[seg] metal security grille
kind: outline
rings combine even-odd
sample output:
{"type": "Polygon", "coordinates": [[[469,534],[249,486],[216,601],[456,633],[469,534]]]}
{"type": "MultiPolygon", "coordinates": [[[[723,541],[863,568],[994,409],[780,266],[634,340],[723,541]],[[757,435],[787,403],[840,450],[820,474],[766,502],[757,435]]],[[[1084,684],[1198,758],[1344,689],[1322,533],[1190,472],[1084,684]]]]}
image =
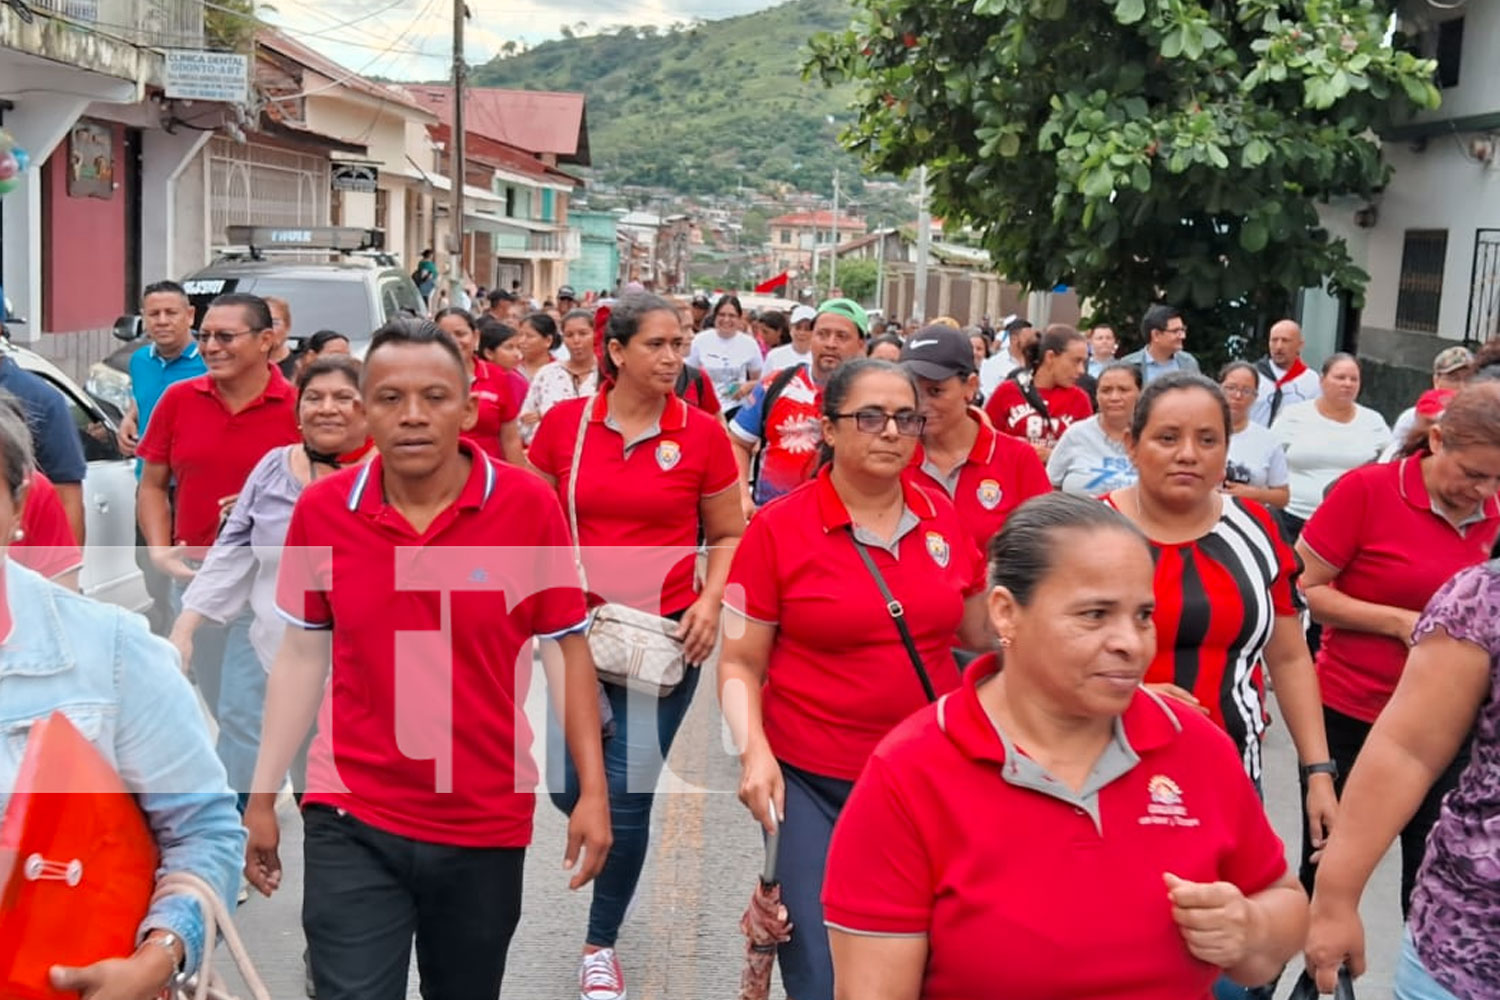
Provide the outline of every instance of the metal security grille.
{"type": "Polygon", "coordinates": [[[1405,237],[1398,291],[1395,324],[1398,329],[1417,332],[1438,333],[1438,328],[1445,257],[1448,234],[1446,230],[1407,230],[1405,237]]]}
{"type": "Polygon", "coordinates": [[[238,224],[269,226],[304,226],[329,224],[330,161],[325,158],[252,143],[240,146],[225,138],[217,137],[211,143],[209,156],[211,180],[211,222],[215,246],[227,245],[226,226],[238,224]]]}
{"type": "Polygon", "coordinates": [[[1465,337],[1469,342],[1482,342],[1500,333],[1500,229],[1477,229],[1465,337]]]}

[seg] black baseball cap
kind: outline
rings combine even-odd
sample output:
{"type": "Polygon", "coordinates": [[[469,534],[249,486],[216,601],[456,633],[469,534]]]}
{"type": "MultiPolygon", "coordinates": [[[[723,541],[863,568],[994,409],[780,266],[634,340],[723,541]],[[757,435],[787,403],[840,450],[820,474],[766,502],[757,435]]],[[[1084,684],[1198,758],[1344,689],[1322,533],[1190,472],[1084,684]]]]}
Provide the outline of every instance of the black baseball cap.
{"type": "Polygon", "coordinates": [[[929,325],[914,333],[903,345],[899,361],[916,376],[934,380],[942,380],[953,377],[966,377],[975,373],[974,351],[970,338],[957,329],[947,325],[929,325]]]}
{"type": "Polygon", "coordinates": [[[578,299],[575,289],[570,285],[566,285],[558,289],[557,296],[559,300],[565,299],[575,301],[578,299]]]}
{"type": "Polygon", "coordinates": [[[711,308],[712,303],[708,295],[703,293],[697,293],[691,300],[691,306],[698,307],[706,309],[711,308]]]}

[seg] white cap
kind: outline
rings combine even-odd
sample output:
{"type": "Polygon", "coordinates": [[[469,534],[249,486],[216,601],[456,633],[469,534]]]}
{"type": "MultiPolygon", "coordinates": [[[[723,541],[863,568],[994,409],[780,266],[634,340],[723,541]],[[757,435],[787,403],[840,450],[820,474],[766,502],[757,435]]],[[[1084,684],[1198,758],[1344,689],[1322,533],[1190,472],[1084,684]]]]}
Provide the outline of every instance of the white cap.
{"type": "Polygon", "coordinates": [[[798,305],[792,311],[789,322],[793,325],[803,322],[811,322],[816,319],[817,313],[815,309],[806,305],[798,305]]]}

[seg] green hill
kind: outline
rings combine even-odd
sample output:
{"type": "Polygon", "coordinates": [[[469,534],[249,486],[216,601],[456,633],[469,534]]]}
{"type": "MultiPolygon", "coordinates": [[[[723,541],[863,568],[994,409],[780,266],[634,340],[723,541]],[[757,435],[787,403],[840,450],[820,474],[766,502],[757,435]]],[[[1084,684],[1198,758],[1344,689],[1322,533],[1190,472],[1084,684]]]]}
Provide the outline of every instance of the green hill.
{"type": "Polygon", "coordinates": [[[681,193],[714,194],[784,183],[803,190],[829,192],[834,168],[842,169],[847,190],[858,190],[858,162],[838,148],[829,115],[847,116],[848,90],[831,90],[800,78],[808,38],[816,32],[847,27],[851,11],[847,0],[796,0],[762,12],[660,32],[652,28],[621,27],[608,33],[559,38],[518,54],[499,57],[471,71],[471,85],[543,90],[581,91],[587,95],[592,161],[598,177],[610,183],[666,186],[681,193]]]}

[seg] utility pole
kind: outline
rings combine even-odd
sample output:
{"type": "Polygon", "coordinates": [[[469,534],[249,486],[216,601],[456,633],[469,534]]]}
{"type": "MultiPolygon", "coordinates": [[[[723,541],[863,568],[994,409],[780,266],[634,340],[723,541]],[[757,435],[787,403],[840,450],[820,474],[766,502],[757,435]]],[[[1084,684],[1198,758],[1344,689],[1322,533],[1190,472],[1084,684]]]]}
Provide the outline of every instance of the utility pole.
{"type": "Polygon", "coordinates": [[[449,147],[450,185],[450,284],[449,305],[457,305],[462,301],[463,291],[465,218],[464,189],[466,155],[464,105],[467,72],[464,56],[464,33],[467,10],[465,0],[454,0],[452,76],[453,105],[449,147]]]}
{"type": "Polygon", "coordinates": [[[919,166],[918,181],[917,258],[915,267],[914,316],[919,322],[925,322],[927,318],[928,261],[930,252],[930,214],[928,207],[927,166],[919,166]]]}
{"type": "Polygon", "coordinates": [[[830,261],[829,294],[833,295],[833,290],[837,285],[837,250],[839,242],[839,216],[840,182],[839,171],[836,167],[833,179],[833,225],[832,242],[830,250],[830,261]]]}

